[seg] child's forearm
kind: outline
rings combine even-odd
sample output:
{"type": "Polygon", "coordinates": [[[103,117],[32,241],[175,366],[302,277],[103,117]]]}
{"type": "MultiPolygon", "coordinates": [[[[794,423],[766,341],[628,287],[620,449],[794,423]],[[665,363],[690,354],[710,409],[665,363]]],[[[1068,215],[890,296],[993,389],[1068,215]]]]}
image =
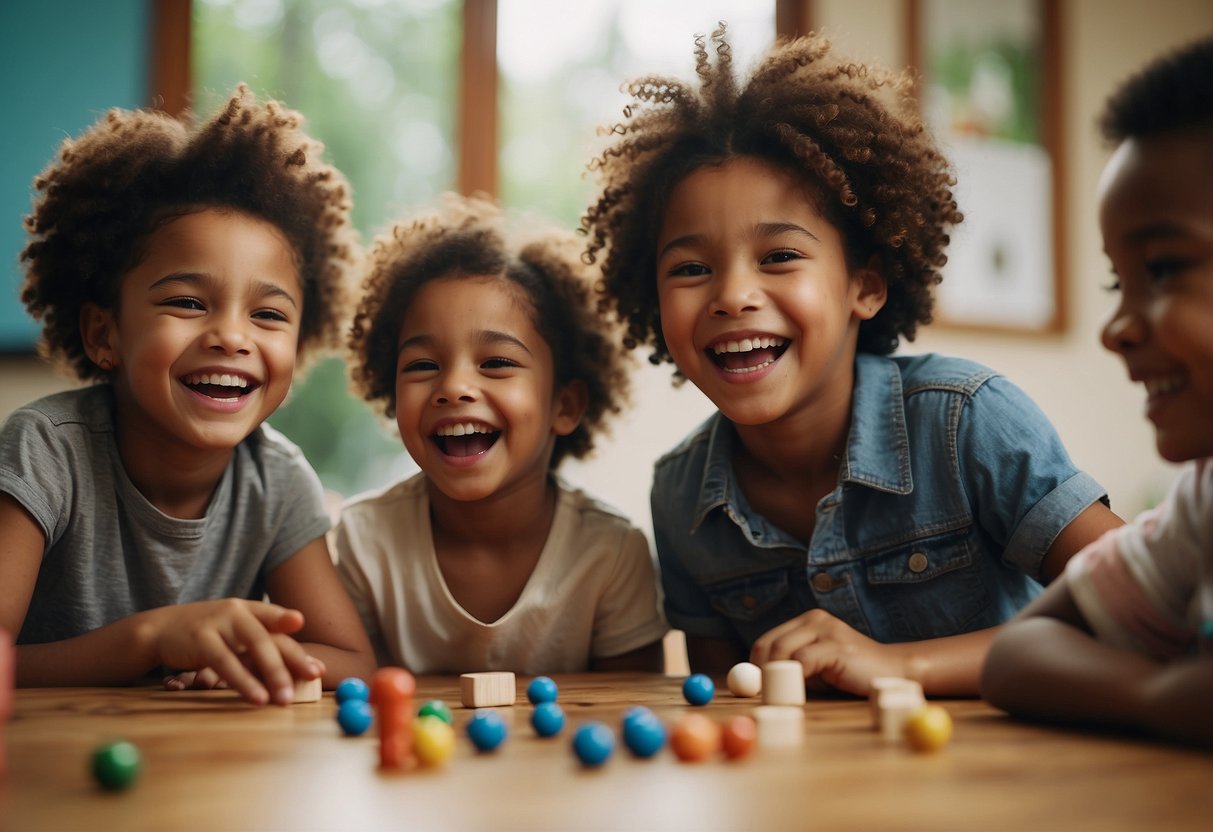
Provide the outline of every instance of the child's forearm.
{"type": "Polygon", "coordinates": [[[322,677],[322,682],[324,690],[333,690],[344,678],[355,677],[368,681],[378,667],[373,653],[316,643],[302,643],[303,647],[309,655],[321,660],[325,666],[325,671],[322,677]]]}
{"type": "Polygon", "coordinates": [[[1070,624],[1048,616],[1029,616],[1006,625],[991,647],[981,681],[981,693],[990,703],[1015,714],[1051,720],[1114,725],[1142,725],[1144,702],[1143,681],[1152,677],[1160,669],[1156,663],[1140,655],[1110,647],[1070,624]]]}
{"type": "Polygon", "coordinates": [[[1140,718],[1145,727],[1154,733],[1180,742],[1213,748],[1213,655],[1206,654],[1162,666],[1144,680],[1144,704],[1140,718]]]}
{"type": "Polygon", "coordinates": [[[901,654],[906,676],[920,683],[928,696],[974,696],[978,694],[981,669],[991,642],[999,628],[991,628],[964,634],[890,646],[901,654]]]}
{"type": "Polygon", "coordinates": [[[76,637],[55,642],[17,646],[16,651],[16,684],[20,687],[123,684],[133,682],[145,676],[158,665],[150,632],[155,610],[130,616],[76,637]]]}

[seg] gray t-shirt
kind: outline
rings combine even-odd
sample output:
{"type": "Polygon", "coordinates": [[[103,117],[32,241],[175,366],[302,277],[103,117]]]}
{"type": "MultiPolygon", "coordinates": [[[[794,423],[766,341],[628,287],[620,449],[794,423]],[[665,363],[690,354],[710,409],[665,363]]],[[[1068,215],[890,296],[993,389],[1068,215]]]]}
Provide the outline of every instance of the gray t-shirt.
{"type": "Polygon", "coordinates": [[[112,388],[104,384],[45,397],[14,412],[0,430],[0,491],[10,494],[36,519],[46,537],[44,556],[18,644],[44,643],[74,637],[134,613],[166,605],[226,597],[261,598],[266,575],[330,528],[321,484],[298,448],[264,423],[236,448],[202,519],[176,519],[161,512],[145,499],[128,478],[116,445],[112,388]]]}

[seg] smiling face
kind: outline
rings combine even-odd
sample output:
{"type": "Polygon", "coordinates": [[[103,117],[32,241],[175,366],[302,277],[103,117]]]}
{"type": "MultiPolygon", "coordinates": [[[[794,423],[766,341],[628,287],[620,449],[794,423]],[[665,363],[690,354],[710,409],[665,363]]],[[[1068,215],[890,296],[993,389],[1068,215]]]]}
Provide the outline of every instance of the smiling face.
{"type": "Polygon", "coordinates": [[[1107,165],[1100,186],[1100,221],[1105,249],[1119,282],[1120,302],[1101,333],[1104,346],[1122,356],[1131,379],[1146,386],[1145,414],[1155,426],[1157,448],[1162,457],[1173,462],[1213,455],[1213,185],[1213,130],[1196,130],[1123,141],[1107,165]]]}
{"type": "Polygon", "coordinates": [[[810,412],[816,403],[849,402],[859,322],[877,314],[885,299],[884,280],[872,269],[849,270],[840,232],[820,214],[803,185],[779,168],[749,157],[737,157],[718,166],[703,166],[686,177],[671,193],[658,239],[657,273],[662,335],[678,367],[730,420],[739,425],[762,425],[810,412]]]}
{"type": "Polygon", "coordinates": [[[500,276],[443,277],[423,285],[406,311],[400,332],[396,384],[396,420],[406,448],[437,490],[454,500],[469,501],[502,495],[524,486],[546,487],[548,468],[556,437],[573,432],[581,415],[579,400],[570,387],[555,390],[552,352],[534,325],[529,301],[518,287],[500,276]]]}
{"type": "Polygon", "coordinates": [[[104,310],[89,304],[82,315],[82,327],[89,357],[103,367],[111,364],[120,435],[124,448],[148,446],[230,451],[279,407],[291,386],[304,299],[292,249],[274,225],[241,213],[207,209],[172,219],[148,236],[141,261],[121,278],[115,310],[104,310]]]}

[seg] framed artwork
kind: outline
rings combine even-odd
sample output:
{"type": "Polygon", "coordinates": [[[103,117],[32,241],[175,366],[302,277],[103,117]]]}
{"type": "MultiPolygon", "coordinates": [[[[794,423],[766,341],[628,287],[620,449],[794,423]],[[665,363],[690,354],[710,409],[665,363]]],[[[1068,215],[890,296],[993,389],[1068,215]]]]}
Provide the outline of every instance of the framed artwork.
{"type": "Polygon", "coordinates": [[[1063,194],[1060,172],[1060,109],[1057,0],[910,0],[908,55],[920,74],[919,98],[925,120],[953,164],[959,182],[953,191],[965,219],[953,232],[942,282],[936,289],[936,320],[944,326],[1018,333],[1057,333],[1065,330],[1063,194]]]}

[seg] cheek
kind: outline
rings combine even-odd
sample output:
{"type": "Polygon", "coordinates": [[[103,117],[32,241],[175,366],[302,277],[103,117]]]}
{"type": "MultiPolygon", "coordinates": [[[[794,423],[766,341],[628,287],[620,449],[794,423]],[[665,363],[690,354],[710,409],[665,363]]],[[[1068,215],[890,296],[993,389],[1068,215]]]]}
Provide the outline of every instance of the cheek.
{"type": "Polygon", "coordinates": [[[417,391],[415,387],[411,387],[397,391],[395,413],[395,421],[400,438],[406,449],[412,455],[416,456],[427,437],[421,434],[420,417],[420,406],[417,400],[417,391]]]}
{"type": "Polygon", "coordinates": [[[663,335],[668,347],[673,351],[689,347],[688,343],[692,336],[695,322],[698,317],[695,312],[695,305],[685,292],[672,292],[659,297],[659,319],[663,335]]]}
{"type": "Polygon", "coordinates": [[[294,343],[289,343],[284,345],[275,358],[275,362],[280,371],[286,373],[293,374],[298,362],[299,353],[297,347],[294,343]]]}
{"type": "Polygon", "coordinates": [[[1213,367],[1213,304],[1188,299],[1156,305],[1151,314],[1153,331],[1160,345],[1168,352],[1185,360],[1192,369],[1208,372],[1207,368],[1213,367]]]}
{"type": "Polygon", "coordinates": [[[172,364],[186,352],[190,339],[180,334],[174,327],[151,327],[141,332],[132,332],[128,330],[124,336],[116,340],[117,350],[128,368],[135,367],[158,368],[172,364]]]}
{"type": "Polygon", "coordinates": [[[417,385],[397,383],[395,390],[395,403],[396,419],[403,433],[405,426],[416,422],[418,415],[422,394],[417,385]]]}
{"type": "Polygon", "coordinates": [[[515,428],[546,428],[550,419],[550,410],[552,399],[551,391],[540,385],[526,384],[499,391],[498,402],[503,409],[508,409],[511,418],[515,423],[515,428]]]}

